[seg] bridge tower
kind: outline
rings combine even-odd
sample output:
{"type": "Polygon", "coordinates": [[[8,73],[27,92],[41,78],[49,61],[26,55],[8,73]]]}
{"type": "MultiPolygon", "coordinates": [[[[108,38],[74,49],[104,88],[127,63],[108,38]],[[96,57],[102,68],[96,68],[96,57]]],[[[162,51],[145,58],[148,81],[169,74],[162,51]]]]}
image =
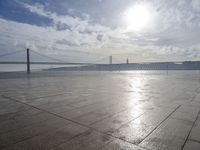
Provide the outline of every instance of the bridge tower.
{"type": "Polygon", "coordinates": [[[112,62],[112,56],[109,56],[109,63],[111,66],[112,62]]]}
{"type": "Polygon", "coordinates": [[[29,48],[27,48],[27,74],[30,74],[30,57],[29,48]]]}

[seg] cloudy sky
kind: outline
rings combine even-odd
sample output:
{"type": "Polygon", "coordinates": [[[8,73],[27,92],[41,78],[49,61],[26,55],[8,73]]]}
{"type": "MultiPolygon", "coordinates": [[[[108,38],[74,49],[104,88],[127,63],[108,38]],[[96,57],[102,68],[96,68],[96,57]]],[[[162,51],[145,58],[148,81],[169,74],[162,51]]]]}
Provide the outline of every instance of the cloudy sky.
{"type": "Polygon", "coordinates": [[[171,61],[196,60],[200,60],[200,0],[55,0],[0,0],[0,54],[25,49],[28,47],[33,50],[46,55],[66,61],[80,62],[89,62],[108,61],[108,56],[113,55],[115,61],[122,62],[128,57],[130,62],[155,61],[171,61]]]}

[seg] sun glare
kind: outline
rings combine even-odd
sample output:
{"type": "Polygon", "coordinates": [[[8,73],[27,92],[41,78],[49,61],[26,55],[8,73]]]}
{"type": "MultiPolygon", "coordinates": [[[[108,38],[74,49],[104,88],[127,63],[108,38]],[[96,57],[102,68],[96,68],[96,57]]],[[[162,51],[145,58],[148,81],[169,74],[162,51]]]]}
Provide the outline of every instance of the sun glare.
{"type": "Polygon", "coordinates": [[[144,4],[137,4],[127,9],[124,13],[124,17],[127,27],[128,30],[140,31],[141,30],[148,26],[149,21],[150,23],[151,18],[149,7],[144,4]]]}

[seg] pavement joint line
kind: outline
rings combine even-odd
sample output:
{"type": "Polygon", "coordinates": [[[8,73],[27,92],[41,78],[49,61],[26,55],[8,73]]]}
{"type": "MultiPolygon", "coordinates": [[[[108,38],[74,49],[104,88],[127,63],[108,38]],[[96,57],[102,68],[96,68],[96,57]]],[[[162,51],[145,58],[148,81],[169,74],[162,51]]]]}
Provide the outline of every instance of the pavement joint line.
{"type": "MultiPolygon", "coordinates": [[[[114,137],[114,138],[128,143],[134,146],[136,146],[145,150],[152,150],[145,147],[138,145],[135,144],[130,142],[123,139],[118,138],[114,137]]],[[[109,142],[97,149],[98,150],[100,150],[105,147],[109,144],[113,142],[115,140],[113,140],[109,142]]],[[[111,137],[112,137],[112,136],[111,135],[111,137]]]]}
{"type": "Polygon", "coordinates": [[[195,91],[196,92],[199,94],[200,93],[199,89],[200,91],[200,87],[197,87],[195,91]]]}
{"type": "MultiPolygon", "coordinates": [[[[97,102],[89,104],[82,106],[77,106],[79,107],[72,106],[72,104],[76,104],[77,102],[71,102],[66,105],[68,105],[74,108],[74,109],[78,109],[84,107],[91,106],[89,105],[94,105],[99,103],[101,102],[97,102]]],[[[63,93],[57,95],[63,95],[69,93],[67,92],[63,93]]],[[[45,104],[39,105],[37,106],[42,106],[47,104],[46,102],[45,104]]],[[[51,108],[54,108],[59,107],[59,105],[57,106],[51,108]]],[[[47,97],[52,97],[50,95],[47,97]]],[[[42,97],[40,98],[44,98],[46,97],[42,97]]],[[[82,102],[80,101],[82,100],[78,101],[79,102],[82,102]]],[[[68,111],[63,111],[65,112],[69,111],[67,110],[68,111]]],[[[54,96],[53,94],[52,98],[54,96]]],[[[29,99],[32,100],[34,99],[29,99]]],[[[55,96],[57,96],[56,94],[55,96]]],[[[39,99],[38,97],[37,99],[39,99]]]]}
{"type": "MultiPolygon", "coordinates": [[[[19,111],[11,112],[7,114],[11,114],[12,116],[11,118],[13,118],[13,117],[21,116],[22,114],[19,114],[23,112],[25,113],[31,109],[24,109],[24,110],[19,110],[19,111]],[[13,116],[12,114],[14,114],[13,116]]],[[[38,113],[32,115],[33,116],[42,113],[42,112],[38,112],[38,113]]],[[[12,100],[10,100],[11,102],[12,100]]],[[[19,103],[18,101],[17,103],[19,103]]],[[[4,121],[6,121],[5,119],[4,121]]],[[[3,96],[2,96],[3,97],[3,96]]],[[[7,99],[7,98],[6,99],[7,99]]],[[[31,108],[32,109],[32,108],[31,108]]]]}
{"type": "Polygon", "coordinates": [[[61,145],[69,142],[78,137],[82,136],[86,131],[84,131],[84,132],[77,135],[76,135],[68,140],[66,141],[64,141],[60,143],[53,146],[49,149],[47,150],[51,150],[61,145]]]}
{"type": "Polygon", "coordinates": [[[191,100],[191,102],[193,102],[197,96],[198,94],[199,96],[200,92],[197,91],[200,89],[200,87],[198,87],[195,89],[196,95],[195,93],[191,100]]]}
{"type": "MultiPolygon", "coordinates": [[[[69,105],[69,106],[74,108],[71,110],[74,110],[82,108],[89,106],[98,104],[99,103],[101,102],[97,102],[89,104],[82,106],[80,106],[76,107],[71,105],[77,103],[75,102],[71,102],[65,105],[69,105]]],[[[57,108],[61,106],[59,105],[58,105],[54,107],[51,107],[51,110],[53,108],[57,108]]],[[[45,104],[39,105],[37,106],[39,107],[47,104],[46,102],[45,104]]],[[[70,110],[67,110],[62,113],[67,112],[70,110]]],[[[78,102],[82,102],[80,101],[82,100],[78,101],[78,102]]],[[[42,109],[44,109],[43,107],[42,109]]],[[[102,100],[102,102],[103,102],[103,101],[102,100]]],[[[46,109],[46,108],[45,107],[45,109],[46,109]]]]}
{"type": "Polygon", "coordinates": [[[174,112],[177,112],[175,111],[181,107],[181,105],[180,105],[176,107],[168,116],[157,125],[154,129],[141,140],[138,144],[139,145],[141,143],[149,136],[158,128],[162,125],[162,123],[166,121],[174,112]]]}
{"type": "Polygon", "coordinates": [[[191,129],[190,129],[188,134],[181,148],[181,150],[183,150],[183,149],[185,145],[188,140],[192,130],[200,114],[200,111],[199,111],[194,122],[193,123],[191,129]]]}
{"type": "Polygon", "coordinates": [[[88,125],[90,126],[101,121],[105,119],[110,118],[120,113],[127,111],[129,108],[128,107],[120,111],[113,114],[111,114],[107,116],[106,116],[103,118],[88,125]]]}
{"type": "Polygon", "coordinates": [[[193,102],[195,98],[196,98],[198,94],[195,94],[191,99],[190,103],[191,102],[193,102]]]}
{"type": "MultiPolygon", "coordinates": [[[[71,106],[70,104],[72,104],[74,103],[70,103],[68,104],[72,107],[74,108],[71,110],[75,110],[83,108],[89,106],[95,105],[101,102],[94,102],[96,103],[88,104],[83,106],[77,107],[71,106]]],[[[129,109],[129,107],[128,107],[124,108],[124,109],[119,111],[104,118],[100,120],[98,121],[100,121],[109,117],[111,117],[121,112],[125,111],[129,109]]],[[[56,108],[60,106],[55,106],[57,107],[53,107],[51,108],[56,108]]],[[[69,110],[65,111],[62,113],[68,112],[68,111],[69,110]]],[[[44,110],[46,109],[42,108],[40,109],[44,110]]],[[[88,112],[91,113],[95,110],[90,111],[92,112],[88,112]]],[[[82,116],[86,115],[84,114],[82,115],[80,116],[82,116]]],[[[98,122],[97,120],[95,123],[98,122]]],[[[88,124],[90,125],[94,124],[92,123],[93,124],[88,124]]],[[[47,104],[42,104],[45,105],[47,104]]],[[[38,105],[41,106],[43,105],[38,105]]],[[[107,105],[106,107],[108,107],[107,105]]]]}
{"type": "MultiPolygon", "coordinates": [[[[123,139],[118,138],[112,135],[102,132],[91,127],[80,123],[70,119],[64,117],[48,111],[44,110],[28,104],[24,102],[22,102],[13,98],[3,95],[1,96],[7,99],[21,103],[26,105],[37,109],[41,111],[43,111],[47,113],[51,114],[57,117],[61,118],[65,120],[67,120],[71,122],[87,128],[90,129],[91,129],[97,132],[102,134],[107,135],[116,139],[118,139],[126,142],[133,145],[138,146],[142,148],[144,147],[142,147],[139,145],[134,144],[129,141],[127,141],[123,139]]],[[[147,149],[145,148],[147,150],[149,149],[147,149]]]]}
{"type": "MultiPolygon", "coordinates": [[[[103,135],[104,134],[113,138],[113,139],[104,145],[100,146],[97,150],[101,149],[111,143],[116,139],[126,142],[135,146],[136,146],[140,147],[146,150],[151,150],[149,149],[148,149],[139,145],[134,144],[119,138],[113,137],[112,136],[105,133],[99,132],[94,129],[94,131],[103,135]]],[[[72,140],[77,137],[79,137],[83,135],[84,135],[85,132],[88,132],[86,131],[74,137],[67,141],[65,141],[61,143],[56,145],[49,149],[50,150],[53,148],[55,148],[60,145],[64,144],[71,141],[72,140]]]]}
{"type": "Polygon", "coordinates": [[[188,139],[188,141],[192,141],[198,143],[200,143],[200,141],[193,139],[188,139]]]}
{"type": "MultiPolygon", "coordinates": [[[[108,133],[103,132],[91,127],[93,130],[97,131],[106,135],[108,135],[114,138],[121,140],[130,144],[132,144],[136,146],[140,147],[146,150],[150,150],[145,147],[142,147],[142,146],[135,143],[133,143],[127,140],[113,135],[108,133]]],[[[134,120],[135,120],[145,114],[147,112],[144,112],[144,113],[135,118],[128,122],[122,125],[118,128],[116,130],[120,129],[121,127],[133,121],[134,120]]]]}
{"type": "MultiPolygon", "coordinates": [[[[116,130],[120,129],[121,127],[133,121],[134,120],[135,120],[145,114],[147,112],[145,112],[141,114],[135,118],[134,118],[127,122],[123,124],[118,128],[116,130]]],[[[112,135],[110,134],[108,133],[108,135],[112,135]]],[[[115,137],[114,135],[113,137],[115,137]]],[[[103,119],[102,118],[102,120],[103,120],[103,119]]],[[[91,125],[92,125],[92,124],[91,123],[91,125]]],[[[116,136],[116,138],[117,138],[117,137],[116,136]]]]}
{"type": "MultiPolygon", "coordinates": [[[[31,98],[27,98],[30,100],[34,100],[42,98],[54,97],[55,96],[66,94],[67,93],[58,93],[60,94],[55,94],[42,96],[31,98]]],[[[17,97],[16,96],[16,98],[17,98],[17,97]]]]}
{"type": "MultiPolygon", "coordinates": [[[[134,120],[135,120],[140,117],[147,112],[144,112],[144,113],[133,119],[123,124],[118,128],[116,130],[120,129],[121,127],[133,121],[134,120]]],[[[119,137],[114,136],[111,134],[100,131],[99,130],[92,127],[91,128],[105,134],[109,135],[113,137],[117,138],[119,137]]],[[[121,139],[120,137],[119,139],[121,139]]],[[[111,117],[112,117],[112,116],[111,115],[111,117]]],[[[102,118],[102,120],[103,120],[103,119],[102,118]]],[[[91,125],[92,125],[92,124],[91,123],[91,125]]]]}

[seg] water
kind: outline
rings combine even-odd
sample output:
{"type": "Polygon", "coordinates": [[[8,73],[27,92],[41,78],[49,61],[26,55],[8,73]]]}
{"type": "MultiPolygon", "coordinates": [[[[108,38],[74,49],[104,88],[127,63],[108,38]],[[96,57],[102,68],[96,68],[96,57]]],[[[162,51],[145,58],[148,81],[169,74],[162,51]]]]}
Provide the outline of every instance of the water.
{"type": "MultiPolygon", "coordinates": [[[[11,72],[22,71],[26,71],[26,64],[0,64],[0,72],[11,72]]],[[[31,71],[36,71],[44,69],[54,68],[63,67],[71,67],[75,65],[50,65],[44,64],[46,65],[31,64],[31,71]]]]}
{"type": "MultiPolygon", "coordinates": [[[[57,76],[82,76],[101,75],[105,76],[110,75],[128,75],[145,76],[152,75],[177,76],[177,75],[180,77],[196,77],[200,78],[200,71],[198,70],[168,70],[170,71],[164,70],[142,70],[122,71],[42,71],[42,69],[54,68],[61,67],[71,67],[75,65],[44,65],[32,64],[31,67],[31,75],[28,76],[37,77],[57,76]]],[[[26,64],[0,64],[0,78],[5,78],[26,77],[26,73],[23,72],[19,73],[15,73],[18,71],[26,71],[26,64]]]]}

